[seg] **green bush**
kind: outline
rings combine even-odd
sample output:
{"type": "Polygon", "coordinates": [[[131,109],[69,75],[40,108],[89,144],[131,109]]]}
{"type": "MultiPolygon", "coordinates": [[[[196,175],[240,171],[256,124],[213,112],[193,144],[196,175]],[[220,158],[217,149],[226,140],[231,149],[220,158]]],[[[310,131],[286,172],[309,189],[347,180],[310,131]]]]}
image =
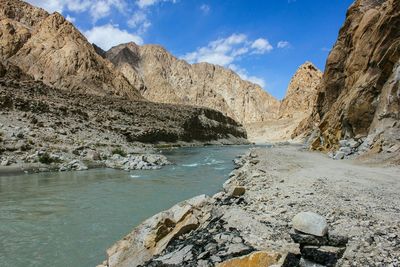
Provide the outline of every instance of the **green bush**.
{"type": "Polygon", "coordinates": [[[116,148],[112,150],[112,154],[115,155],[113,154],[117,154],[123,157],[126,157],[127,155],[127,154],[123,149],[119,148],[116,148]]]}
{"type": "Polygon", "coordinates": [[[39,159],[38,157],[40,163],[49,165],[50,164],[54,162],[56,162],[56,160],[51,157],[46,151],[45,153],[40,156],[39,155],[39,159]]]}

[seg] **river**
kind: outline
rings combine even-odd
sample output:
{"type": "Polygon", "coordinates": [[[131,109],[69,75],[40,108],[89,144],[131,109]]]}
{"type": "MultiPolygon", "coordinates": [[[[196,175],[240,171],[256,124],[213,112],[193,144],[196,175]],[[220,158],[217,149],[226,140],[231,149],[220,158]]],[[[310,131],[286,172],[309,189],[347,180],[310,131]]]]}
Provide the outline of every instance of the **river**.
{"type": "Polygon", "coordinates": [[[217,147],[183,148],[163,151],[173,164],[159,170],[126,172],[107,169],[97,169],[81,172],[47,173],[0,177],[0,266],[10,267],[47,266],[58,267],[65,266],[82,267],[95,266],[105,260],[105,251],[142,221],[158,212],[167,209],[176,203],[200,194],[211,195],[219,190],[233,168],[232,159],[248,150],[249,146],[223,146],[217,147]]]}

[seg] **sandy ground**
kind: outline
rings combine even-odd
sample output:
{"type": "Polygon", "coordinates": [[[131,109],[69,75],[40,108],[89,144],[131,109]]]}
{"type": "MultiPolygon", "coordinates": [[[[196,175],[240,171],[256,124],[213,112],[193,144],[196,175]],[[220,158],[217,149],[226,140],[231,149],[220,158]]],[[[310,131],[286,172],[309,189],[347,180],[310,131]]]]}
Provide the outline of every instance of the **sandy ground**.
{"type": "Polygon", "coordinates": [[[339,263],[340,266],[400,266],[400,167],[394,167],[390,168],[364,165],[353,161],[335,161],[320,153],[304,151],[299,147],[291,146],[284,146],[264,149],[257,149],[253,151],[260,162],[246,171],[246,178],[241,181],[247,189],[245,197],[247,204],[242,207],[245,211],[250,212],[255,220],[268,223],[271,227],[263,239],[268,240],[271,246],[283,237],[288,240],[287,232],[290,228],[293,216],[302,211],[314,211],[324,216],[330,224],[330,232],[349,236],[350,240],[343,258],[339,263]]]}

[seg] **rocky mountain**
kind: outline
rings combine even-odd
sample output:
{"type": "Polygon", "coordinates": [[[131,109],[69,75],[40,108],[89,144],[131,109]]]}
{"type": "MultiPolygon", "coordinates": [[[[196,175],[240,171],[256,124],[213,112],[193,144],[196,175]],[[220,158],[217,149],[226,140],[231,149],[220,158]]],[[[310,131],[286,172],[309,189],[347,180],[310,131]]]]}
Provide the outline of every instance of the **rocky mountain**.
{"type": "Polygon", "coordinates": [[[32,6],[22,1],[16,0],[0,0],[0,32],[1,40],[0,59],[4,62],[9,62],[19,67],[24,72],[32,76],[37,80],[42,80],[45,84],[68,90],[101,95],[115,95],[137,100],[142,98],[138,91],[126,79],[122,74],[115,70],[112,64],[98,55],[92,45],[88,43],[86,39],[74,26],[58,13],[49,14],[43,10],[32,6]]]}
{"type": "Polygon", "coordinates": [[[277,118],[272,119],[259,123],[255,123],[247,124],[246,127],[249,134],[249,140],[259,143],[274,141],[283,141],[290,140],[297,127],[305,118],[309,118],[315,104],[317,95],[317,88],[321,81],[322,76],[322,72],[315,67],[311,62],[306,62],[297,69],[288,86],[286,94],[280,105],[277,118]]]}
{"type": "Polygon", "coordinates": [[[280,102],[274,98],[257,85],[241,79],[237,74],[230,70],[216,65],[201,63],[192,65],[183,60],[177,59],[162,47],[157,45],[149,45],[139,46],[133,43],[118,45],[107,51],[106,56],[129,81],[137,87],[145,98],[152,101],[166,103],[184,104],[207,107],[218,110],[242,123],[261,122],[269,119],[276,118],[280,102]]]}
{"type": "Polygon", "coordinates": [[[307,62],[300,66],[292,78],[287,89],[286,94],[280,106],[279,111],[279,118],[285,118],[302,117],[302,119],[307,115],[311,113],[316,100],[317,92],[317,87],[321,81],[322,76],[322,72],[315,67],[311,62],[307,62]]]}
{"type": "Polygon", "coordinates": [[[400,1],[394,0],[379,1],[365,0],[357,0],[348,10],[345,22],[339,33],[338,39],[327,60],[322,82],[318,89],[317,103],[312,116],[301,126],[311,129],[314,122],[319,121],[316,134],[312,139],[312,145],[313,149],[327,150],[338,149],[340,139],[353,139],[362,144],[361,147],[372,152],[386,151],[389,157],[399,155],[400,115],[400,1]]]}

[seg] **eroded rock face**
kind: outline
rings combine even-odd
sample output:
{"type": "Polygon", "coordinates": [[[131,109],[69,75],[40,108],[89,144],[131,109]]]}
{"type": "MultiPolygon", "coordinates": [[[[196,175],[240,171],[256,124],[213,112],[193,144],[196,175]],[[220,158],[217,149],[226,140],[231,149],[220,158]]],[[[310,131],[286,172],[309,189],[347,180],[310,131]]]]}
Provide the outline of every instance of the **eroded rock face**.
{"type": "Polygon", "coordinates": [[[400,2],[396,0],[381,0],[377,1],[367,0],[358,0],[349,8],[345,23],[340,31],[338,39],[328,58],[321,85],[318,89],[317,104],[310,119],[305,124],[311,129],[313,122],[320,120],[318,127],[319,134],[313,141],[312,145],[314,149],[324,150],[337,149],[339,140],[359,137],[371,136],[372,141],[369,147],[378,152],[386,150],[399,142],[400,130],[399,118],[400,114],[400,2]]]}
{"type": "Polygon", "coordinates": [[[234,72],[219,66],[203,63],[191,65],[184,61],[176,58],[160,46],[154,45],[137,46],[134,42],[117,46],[111,49],[106,53],[106,57],[119,69],[132,84],[139,88],[143,96],[152,101],[166,103],[186,104],[211,108],[220,111],[241,123],[260,122],[270,119],[276,118],[280,103],[274,98],[257,85],[243,80],[234,72]]]}
{"type": "Polygon", "coordinates": [[[317,87],[321,81],[322,76],[322,72],[315,67],[311,62],[307,62],[300,66],[292,78],[288,87],[285,97],[282,102],[279,111],[279,118],[289,118],[300,117],[304,118],[306,115],[310,115],[316,100],[317,94],[317,87]]]}
{"type": "Polygon", "coordinates": [[[69,22],[58,13],[49,14],[43,10],[18,0],[1,0],[0,5],[0,33],[1,39],[0,60],[8,61],[17,66],[24,72],[45,83],[62,89],[75,90],[86,93],[101,95],[113,94],[136,100],[143,99],[138,91],[118,72],[114,68],[111,63],[99,56],[83,35],[69,22]]]}

